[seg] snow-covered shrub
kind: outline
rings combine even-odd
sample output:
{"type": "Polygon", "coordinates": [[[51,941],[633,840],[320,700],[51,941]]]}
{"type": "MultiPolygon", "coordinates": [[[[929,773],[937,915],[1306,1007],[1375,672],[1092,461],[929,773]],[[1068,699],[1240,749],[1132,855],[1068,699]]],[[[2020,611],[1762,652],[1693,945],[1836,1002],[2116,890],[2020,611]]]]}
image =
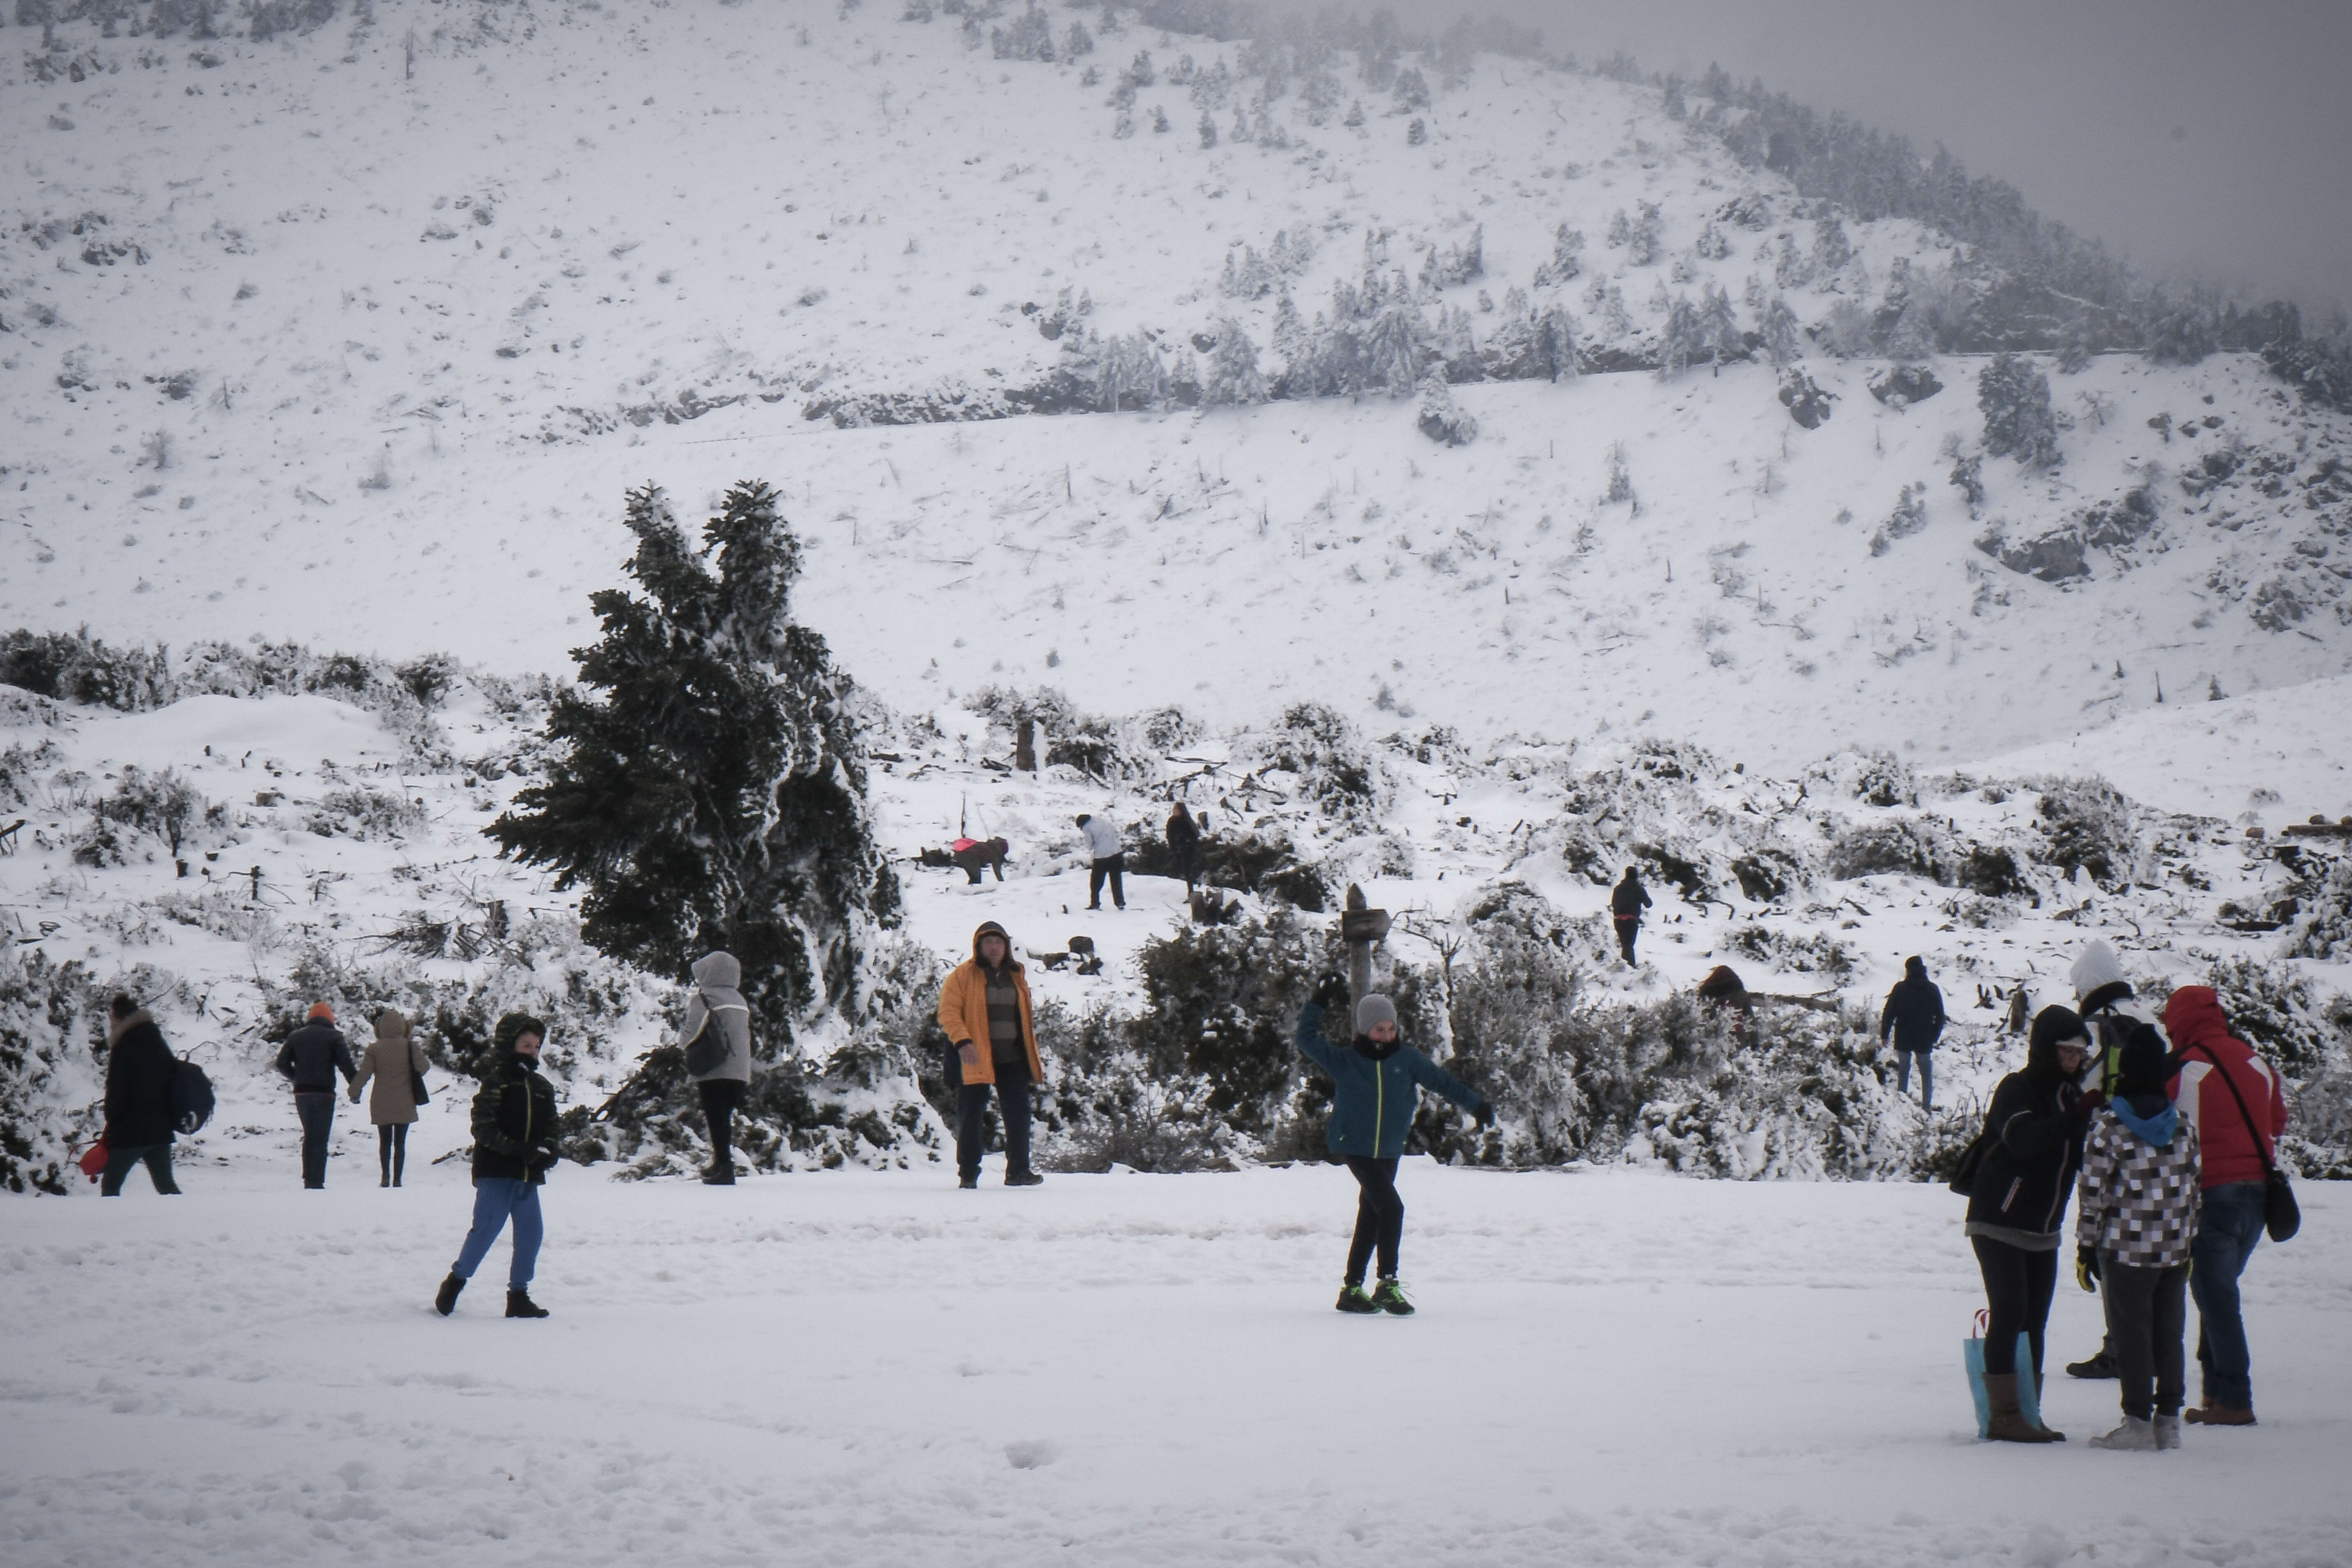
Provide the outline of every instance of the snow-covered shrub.
{"type": "Polygon", "coordinates": [[[1978,405],[1984,416],[1983,444],[1986,456],[2013,456],[2024,467],[2040,469],[2056,466],[2061,460],[2048,380],[2030,361],[2007,353],[1996,353],[1979,374],[1978,405]]]}
{"type": "Polygon", "coordinates": [[[1883,807],[1918,805],[1919,784],[1913,770],[1891,752],[1880,751],[1864,754],[1849,784],[1853,796],[1873,805],[1883,807]]]}
{"type": "Polygon", "coordinates": [[[14,742],[0,750],[0,807],[14,807],[29,804],[32,790],[41,773],[53,768],[61,755],[54,742],[43,737],[37,743],[14,742]]]}
{"type": "Polygon", "coordinates": [[[100,824],[114,826],[130,832],[152,834],[177,858],[184,843],[200,827],[226,828],[226,808],[209,802],[184,778],[170,766],[152,774],[133,764],[124,766],[116,791],[94,805],[94,815],[100,824]]]}
{"type": "Polygon", "coordinates": [[[1924,501],[1926,486],[1922,481],[1905,485],[1892,512],[1873,534],[1869,546],[1872,556],[1885,555],[1895,542],[1921,531],[1927,525],[1924,501]]]}
{"type": "Polygon", "coordinates": [[[1292,775],[1297,794],[1315,804],[1325,817],[1373,825],[1388,794],[1382,775],[1353,725],[1335,710],[1320,703],[1302,702],[1286,709],[1275,729],[1246,735],[1243,747],[1250,765],[1259,774],[1280,773],[1292,775]]]}
{"type": "Polygon", "coordinates": [[[2101,778],[2050,778],[2033,783],[2040,795],[2035,815],[2042,846],[2036,858],[2070,875],[2078,868],[2100,883],[2115,883],[2127,877],[2136,848],[2129,800],[2101,778]]]}
{"type": "Polygon", "coordinates": [[[303,816],[302,826],[308,832],[321,837],[342,837],[359,840],[398,839],[425,822],[427,814],[420,799],[364,786],[328,791],[317,806],[303,816]]]}
{"type": "Polygon", "coordinates": [[[2268,964],[2242,957],[2216,960],[2203,978],[2216,992],[2233,1033],[2270,1058],[2291,1081],[2317,1078],[2332,1069],[2352,1067],[2352,999],[2320,993],[2310,980],[2289,966],[2268,964]]]}
{"type": "Polygon", "coordinates": [[[1751,924],[1736,928],[1727,939],[1727,945],[1735,952],[1772,965],[1777,970],[1820,976],[1834,984],[1843,984],[1853,974],[1857,963],[1850,947],[1823,931],[1795,932],[1774,927],[1751,924]]]}
{"type": "MultiPolygon", "coordinates": [[[[2322,878],[2315,879],[2305,900],[2305,907],[2286,941],[2285,955],[2326,960],[2352,957],[2352,857],[2338,858],[2322,878]]],[[[0,783],[5,783],[6,759],[0,756],[0,783]]]]}
{"type": "Polygon", "coordinates": [[[1458,447],[1475,441],[1479,429],[1477,419],[1458,408],[1441,368],[1433,367],[1423,377],[1421,404],[1416,416],[1416,426],[1426,437],[1442,445],[1458,447]]]}
{"type": "Polygon", "coordinates": [[[1890,873],[1910,875],[1939,881],[1938,866],[1949,866],[1954,858],[1950,838],[1932,823],[1916,817],[1897,817],[1857,823],[1836,834],[1826,858],[1829,875],[1840,879],[1890,873]]]}
{"type": "Polygon", "coordinates": [[[0,636],[0,683],[18,687],[44,697],[129,711],[145,711],[173,700],[169,656],[163,648],[113,648],[82,630],[68,634],[41,634],[21,629],[0,636]]]}
{"type": "Polygon", "coordinates": [[[100,1033],[103,1001],[92,978],[77,960],[57,965],[37,950],[21,954],[12,947],[0,947],[0,1187],[16,1194],[37,1192],[63,1195],[79,1176],[71,1164],[76,1148],[96,1135],[102,1115],[103,1069],[90,1041],[100,1033]]]}

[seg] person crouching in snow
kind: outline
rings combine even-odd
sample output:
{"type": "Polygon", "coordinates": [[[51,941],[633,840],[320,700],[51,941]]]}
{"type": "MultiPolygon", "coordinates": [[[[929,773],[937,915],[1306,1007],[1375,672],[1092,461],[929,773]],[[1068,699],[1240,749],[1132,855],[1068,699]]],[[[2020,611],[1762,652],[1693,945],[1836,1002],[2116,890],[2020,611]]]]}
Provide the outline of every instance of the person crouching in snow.
{"type": "Polygon", "coordinates": [[[2095,1448],[2139,1450],[2178,1447],[2184,1388],[2185,1306],[2192,1244],[2198,1226],[2200,1153],[2196,1122],[2182,1119],[2165,1093],[2168,1060],[2156,1031],[2142,1027],[2128,1037],[2119,1052],[2116,1094],[2092,1119],[2083,1161],[2077,1233],[2077,1277],[2085,1290],[2105,1288],[2108,1324],[2116,1347],[2124,1422],[2091,1441],[2095,1448]]]}
{"type": "Polygon", "coordinates": [[[1031,1093],[1043,1078],[1025,973],[1012,953],[1008,934],[1000,924],[988,921],[975,930],[972,958],[951,971],[943,984],[936,1016],[950,1044],[944,1064],[945,1082],[957,1097],[956,1145],[961,1188],[976,1188],[985,1143],[984,1121],[990,1086],[995,1087],[1004,1131],[1007,1186],[1040,1185],[1044,1178],[1031,1169],[1031,1093]]]}
{"type": "Polygon", "coordinates": [[[1360,1185],[1358,1215],[1338,1310],[1409,1316],[1414,1311],[1397,1278],[1404,1208],[1394,1179],[1418,1103],[1417,1088],[1426,1088],[1471,1110],[1482,1127],[1491,1126],[1495,1116],[1490,1102],[1400,1040],[1396,1009],[1388,996],[1369,994],[1355,1005],[1355,1038],[1350,1047],[1333,1047],[1322,1035],[1325,1011],[1347,1002],[1348,984],[1336,974],[1324,979],[1302,1011],[1295,1035],[1298,1050],[1329,1074],[1334,1081],[1333,1109],[1326,1138],[1329,1150],[1343,1160],[1360,1185]],[[1378,1252],[1378,1286],[1369,1293],[1364,1289],[1366,1268],[1378,1252]]]}
{"type": "Polygon", "coordinates": [[[539,1019],[517,1012],[499,1018],[489,1059],[479,1068],[482,1084],[472,1105],[474,1217],[459,1256],[436,1294],[436,1310],[446,1317],[453,1312],[460,1293],[511,1218],[514,1235],[505,1315],[509,1318],[546,1318],[549,1314],[528,1296],[543,1233],[537,1191],[559,1156],[558,1110],[552,1086],[539,1073],[539,1057],[546,1028],[539,1019]]]}

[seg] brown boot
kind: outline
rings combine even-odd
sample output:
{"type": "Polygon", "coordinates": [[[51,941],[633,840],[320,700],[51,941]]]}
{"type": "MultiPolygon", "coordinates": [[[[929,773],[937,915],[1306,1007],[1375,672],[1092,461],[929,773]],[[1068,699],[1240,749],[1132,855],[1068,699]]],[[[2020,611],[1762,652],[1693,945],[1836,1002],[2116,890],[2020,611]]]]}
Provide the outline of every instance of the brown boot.
{"type": "Polygon", "coordinates": [[[2041,1416],[2043,1380],[2042,1373],[2038,1371],[2032,1375],[2036,1395],[2036,1418],[2042,1430],[2049,1435],[2050,1440],[2065,1441],[2064,1434],[2048,1426],[2045,1419],[2041,1416]]]}
{"type": "Polygon", "coordinates": [[[1985,1436],[1990,1440],[2025,1443],[2046,1443],[2063,1440],[2060,1435],[2028,1422],[2022,1415],[2018,1399],[2016,1374],[1987,1374],[1984,1379],[1990,1405],[1990,1418],[1985,1436]]]}
{"type": "Polygon", "coordinates": [[[2253,1426],[2257,1424],[2254,1413],[2250,1409],[2231,1409],[2216,1405],[2189,1408],[2183,1415],[2183,1419],[2191,1424],[2210,1426],[2253,1426]]]}

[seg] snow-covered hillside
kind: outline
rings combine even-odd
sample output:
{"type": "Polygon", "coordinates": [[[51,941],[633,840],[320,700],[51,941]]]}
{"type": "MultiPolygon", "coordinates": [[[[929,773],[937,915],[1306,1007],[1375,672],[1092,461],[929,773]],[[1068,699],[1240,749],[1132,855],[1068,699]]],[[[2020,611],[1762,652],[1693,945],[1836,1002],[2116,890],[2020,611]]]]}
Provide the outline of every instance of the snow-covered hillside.
{"type": "Polygon", "coordinates": [[[876,6],[457,8],[392,3],[303,36],[166,42],[64,28],[0,101],[12,172],[0,194],[0,403],[19,436],[0,489],[0,622],[144,640],[273,635],[402,657],[443,649],[498,669],[559,672],[623,552],[620,490],[652,479],[690,509],[738,478],[776,482],[813,546],[804,611],[858,679],[898,709],[927,709],[982,682],[1058,685],[1097,711],[1181,702],[1223,725],[1313,697],[1380,726],[1447,723],[1477,740],[1671,733],[1786,769],[1844,745],[1895,747],[1937,764],[2061,739],[2155,703],[2278,688],[2345,669],[2346,421],[2302,408],[2247,355],[2171,368],[2114,355],[2053,381],[2063,466],[2046,473],[1988,457],[1974,503],[1950,476],[1982,441],[1973,357],[1924,358],[1941,391],[1883,402],[1887,365],[1831,355],[1843,321],[1932,295],[1953,247],[1909,220],[1845,226],[1670,114],[1656,90],[1498,55],[1379,92],[1344,72],[1265,96],[1248,47],[1086,17],[1097,47],[1044,63],[876,6]],[[1312,321],[1393,289],[1447,359],[1486,363],[1565,313],[1588,369],[1656,352],[1675,304],[1717,300],[1751,334],[1780,304],[1811,332],[1801,372],[1834,400],[1818,428],[1796,423],[1763,363],[1456,385],[1478,438],[1440,447],[1387,395],[845,430],[836,421],[1017,410],[1042,385],[1131,404],[1138,375],[1163,400],[1216,374],[1237,332],[1278,373],[1312,321]]]}

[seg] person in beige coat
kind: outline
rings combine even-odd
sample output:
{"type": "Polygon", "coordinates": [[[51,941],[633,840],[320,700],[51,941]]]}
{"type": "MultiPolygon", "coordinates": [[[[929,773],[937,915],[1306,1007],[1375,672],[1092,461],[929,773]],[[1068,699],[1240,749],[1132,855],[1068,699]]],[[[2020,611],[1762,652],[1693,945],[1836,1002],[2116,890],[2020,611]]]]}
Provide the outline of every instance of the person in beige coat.
{"type": "Polygon", "coordinates": [[[425,1071],[430,1063],[421,1044],[413,1039],[409,1022],[402,1013],[388,1009],[374,1019],[374,1040],[360,1058],[359,1070],[350,1086],[350,1098],[356,1104],[362,1088],[373,1079],[369,1110],[379,1136],[381,1186],[400,1187],[404,1168],[405,1137],[409,1125],[418,1121],[415,1090],[415,1076],[425,1071]]]}

